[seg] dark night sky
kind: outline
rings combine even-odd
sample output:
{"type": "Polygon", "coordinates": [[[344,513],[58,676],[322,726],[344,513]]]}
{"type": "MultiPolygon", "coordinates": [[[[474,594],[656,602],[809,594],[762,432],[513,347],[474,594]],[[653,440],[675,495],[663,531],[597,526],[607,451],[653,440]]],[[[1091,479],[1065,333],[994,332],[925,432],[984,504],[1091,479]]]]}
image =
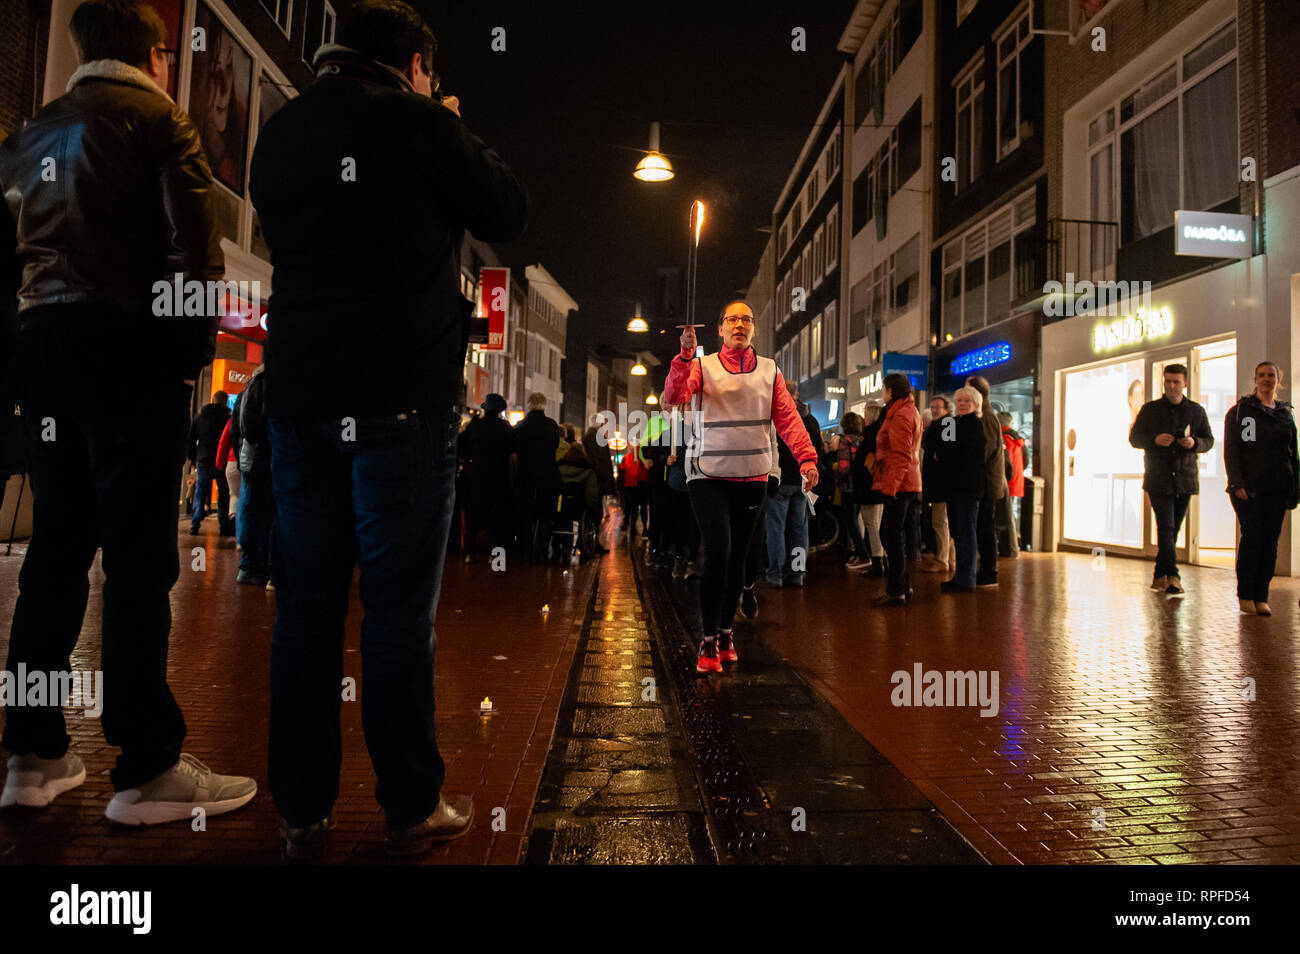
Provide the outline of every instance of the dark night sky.
{"type": "MultiPolygon", "coordinates": [[[[697,290],[699,313],[710,317],[727,297],[748,285],[757,266],[775,200],[843,60],[835,46],[855,4],[850,0],[779,2],[481,3],[414,0],[439,38],[436,66],[445,91],[460,96],[464,120],[515,168],[529,189],[535,208],[526,236],[500,250],[514,268],[540,260],[579,304],[590,341],[624,348],[647,347],[647,338],[624,331],[636,299],[650,313],[656,266],[685,265],[689,206],[696,197],[709,203],[697,290]],[[630,174],[647,145],[650,121],[662,123],[661,148],[674,164],[677,178],[665,183],[641,183],[630,174]],[[507,52],[490,52],[491,30],[498,25],[507,29],[507,52]],[[808,52],[791,51],[791,29],[806,28],[808,52]]],[[[653,337],[665,357],[675,351],[675,328],[653,337]]]]}

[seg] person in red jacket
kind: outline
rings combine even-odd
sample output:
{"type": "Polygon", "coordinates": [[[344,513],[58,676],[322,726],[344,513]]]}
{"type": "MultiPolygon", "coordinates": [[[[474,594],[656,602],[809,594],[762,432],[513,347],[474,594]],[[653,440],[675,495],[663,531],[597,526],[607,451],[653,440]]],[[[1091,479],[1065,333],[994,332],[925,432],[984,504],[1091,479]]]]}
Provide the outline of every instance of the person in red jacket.
{"type": "Polygon", "coordinates": [[[888,572],[885,593],[875,601],[876,605],[902,604],[912,597],[906,554],[906,530],[912,510],[917,504],[922,486],[921,481],[919,451],[922,434],[920,415],[913,400],[910,382],[906,375],[895,373],[885,377],[884,385],[890,399],[876,441],[876,466],[874,472],[873,489],[883,494],[885,499],[881,533],[885,547],[888,572]]]}
{"type": "Polygon", "coordinates": [[[665,405],[692,403],[692,431],[686,454],[687,491],[699,525],[702,545],[700,592],[702,635],[696,672],[720,672],[722,662],[738,662],[732,631],[732,621],[743,589],[745,563],[752,537],[761,518],[772,462],[771,433],[773,427],[796,458],[805,490],[817,485],[817,455],[798,411],[772,358],[758,357],[751,345],[754,334],[754,312],[747,302],[737,299],[726,304],[720,313],[718,332],[724,346],[715,354],[696,359],[695,327],[687,325],[681,337],[681,354],[672,360],[664,394],[665,405]]]}
{"type": "Polygon", "coordinates": [[[641,519],[641,528],[644,533],[648,527],[646,498],[648,471],[642,458],[642,448],[637,444],[630,444],[621,463],[622,479],[622,496],[625,528],[629,538],[635,533],[638,515],[641,519]]]}
{"type": "Polygon", "coordinates": [[[1009,412],[1002,412],[998,415],[1002,428],[1002,435],[1006,450],[1008,493],[1004,499],[1005,507],[1004,520],[1007,526],[1007,539],[1006,556],[1017,557],[1020,549],[1019,534],[1018,506],[1013,502],[1023,498],[1025,483],[1024,477],[1026,441],[1012,426],[1012,418],[1009,412]]]}

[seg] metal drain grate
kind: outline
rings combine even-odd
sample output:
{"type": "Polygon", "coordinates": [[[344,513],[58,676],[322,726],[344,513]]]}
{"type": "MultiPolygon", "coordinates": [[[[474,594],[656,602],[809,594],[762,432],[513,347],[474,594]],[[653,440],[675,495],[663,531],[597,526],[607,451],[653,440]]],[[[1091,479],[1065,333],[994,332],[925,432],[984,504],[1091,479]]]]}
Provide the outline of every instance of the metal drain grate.
{"type": "Polygon", "coordinates": [[[774,813],[728,729],[723,707],[709,683],[696,677],[697,642],[667,590],[647,573],[643,562],[633,559],[637,589],[654,625],[649,628],[657,644],[688,745],[694,755],[695,769],[706,811],[709,831],[721,864],[771,864],[787,862],[792,855],[783,820],[774,813]]]}

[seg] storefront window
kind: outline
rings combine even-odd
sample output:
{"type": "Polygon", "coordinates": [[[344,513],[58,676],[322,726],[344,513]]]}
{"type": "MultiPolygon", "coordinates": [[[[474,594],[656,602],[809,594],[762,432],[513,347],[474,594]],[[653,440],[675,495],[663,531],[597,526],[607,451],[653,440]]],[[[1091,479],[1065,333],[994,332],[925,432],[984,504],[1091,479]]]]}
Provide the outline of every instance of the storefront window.
{"type": "Polygon", "coordinates": [[[1065,375],[1064,454],[1064,535],[1067,539],[1136,548],[1142,548],[1143,491],[1143,455],[1128,444],[1129,429],[1142,401],[1145,362],[1140,357],[1065,375]],[[1137,396],[1136,401],[1128,399],[1131,388],[1137,396]]]}

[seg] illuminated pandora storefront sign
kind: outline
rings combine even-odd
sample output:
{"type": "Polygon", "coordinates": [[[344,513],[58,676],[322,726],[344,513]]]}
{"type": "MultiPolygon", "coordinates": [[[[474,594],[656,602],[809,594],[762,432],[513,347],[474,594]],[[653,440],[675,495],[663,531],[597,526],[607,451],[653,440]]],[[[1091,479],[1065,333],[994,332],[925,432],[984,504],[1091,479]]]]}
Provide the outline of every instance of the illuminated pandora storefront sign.
{"type": "Polygon", "coordinates": [[[1106,352],[1130,345],[1168,336],[1172,333],[1172,313],[1168,307],[1157,309],[1138,309],[1135,313],[1110,322],[1099,323],[1093,329],[1093,351],[1099,353],[1106,352]]]}
{"type": "Polygon", "coordinates": [[[1175,214],[1175,251],[1178,255],[1201,256],[1221,258],[1249,258],[1253,255],[1252,228],[1252,217],[1248,215],[1224,214],[1178,210],[1175,214]]]}

